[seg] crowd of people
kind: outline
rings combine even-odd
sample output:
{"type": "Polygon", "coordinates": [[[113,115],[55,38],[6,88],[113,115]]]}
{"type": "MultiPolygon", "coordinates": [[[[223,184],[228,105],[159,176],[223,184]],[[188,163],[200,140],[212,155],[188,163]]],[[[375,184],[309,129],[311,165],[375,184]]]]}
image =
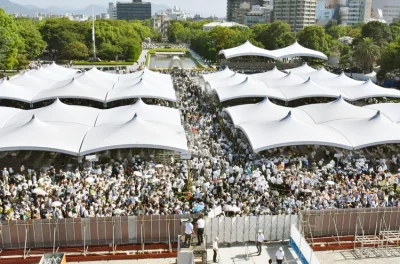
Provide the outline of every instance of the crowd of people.
{"type": "Polygon", "coordinates": [[[260,154],[253,154],[244,137],[240,136],[223,116],[221,109],[210,103],[212,95],[203,88],[201,77],[202,71],[174,70],[169,72],[172,76],[178,100],[176,106],[181,111],[183,124],[187,133],[188,145],[192,156],[190,160],[181,160],[171,156],[167,162],[157,163],[151,155],[112,158],[96,163],[87,162],[79,168],[52,167],[44,171],[35,170],[22,166],[18,168],[5,168],[0,171],[0,218],[4,220],[29,219],[59,219],[63,218],[142,215],[159,215],[201,213],[207,214],[213,209],[220,208],[224,216],[272,214],[295,214],[300,210],[320,210],[332,208],[393,207],[400,206],[399,185],[400,152],[394,147],[375,148],[372,152],[343,152],[339,157],[333,149],[315,146],[274,149],[260,154]]]}

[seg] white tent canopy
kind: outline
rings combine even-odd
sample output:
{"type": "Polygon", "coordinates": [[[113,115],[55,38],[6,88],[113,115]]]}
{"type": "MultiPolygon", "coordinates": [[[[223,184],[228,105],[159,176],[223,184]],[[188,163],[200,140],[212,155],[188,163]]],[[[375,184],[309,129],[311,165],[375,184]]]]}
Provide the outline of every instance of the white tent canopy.
{"type": "Polygon", "coordinates": [[[33,115],[43,122],[59,122],[75,124],[83,125],[91,127],[95,125],[96,120],[101,110],[95,108],[80,106],[73,105],[69,105],[62,103],[58,98],[50,105],[45,107],[32,110],[21,111],[13,116],[5,125],[4,127],[15,126],[27,123],[31,119],[33,115]]]}
{"type": "Polygon", "coordinates": [[[339,76],[330,72],[326,71],[324,67],[323,67],[318,70],[310,73],[297,73],[297,75],[306,79],[308,79],[310,76],[313,80],[318,81],[319,81],[331,79],[336,77],[339,76]]]}
{"type": "Polygon", "coordinates": [[[284,70],[287,72],[292,72],[290,73],[301,75],[306,74],[310,74],[317,71],[317,70],[311,67],[306,63],[303,63],[303,65],[299,67],[288,69],[284,70]]]}
{"type": "Polygon", "coordinates": [[[362,81],[358,81],[346,76],[343,71],[339,76],[330,79],[320,80],[317,81],[319,84],[334,88],[337,87],[339,88],[345,86],[359,85],[365,83],[362,81]]]}
{"type": "Polygon", "coordinates": [[[40,67],[40,68],[28,71],[27,73],[30,75],[43,80],[44,79],[54,81],[59,81],[66,80],[71,78],[76,74],[74,73],[67,75],[58,74],[50,71],[42,67],[40,67]]]}
{"type": "Polygon", "coordinates": [[[203,74],[202,77],[206,83],[212,80],[218,80],[230,77],[231,76],[235,73],[227,67],[225,67],[225,69],[221,71],[216,72],[207,74],[203,74]]]}
{"type": "Polygon", "coordinates": [[[400,104],[398,103],[383,103],[381,104],[377,104],[364,106],[364,108],[371,109],[373,109],[377,111],[379,110],[383,114],[389,118],[394,122],[396,123],[400,123],[400,104]]]}
{"type": "Polygon", "coordinates": [[[9,120],[13,118],[13,116],[14,116],[20,113],[25,111],[20,109],[8,107],[1,107],[0,105],[0,128],[4,127],[9,120]]]}
{"type": "Polygon", "coordinates": [[[281,119],[287,115],[289,111],[300,120],[305,122],[314,123],[314,121],[303,111],[299,110],[295,108],[291,108],[277,105],[273,103],[266,97],[262,102],[255,104],[249,104],[241,105],[225,108],[223,111],[227,113],[231,118],[234,124],[237,125],[249,122],[258,121],[271,121],[281,119]]]}
{"type": "Polygon", "coordinates": [[[296,42],[289,46],[281,49],[274,50],[272,51],[275,56],[280,59],[282,58],[295,57],[314,57],[319,59],[328,60],[328,58],[324,53],[314,50],[306,48],[302,46],[296,41],[296,42]]]}
{"type": "Polygon", "coordinates": [[[93,67],[93,68],[86,72],[90,77],[99,81],[103,80],[107,80],[111,81],[116,82],[119,80],[120,76],[119,74],[104,72],[99,70],[95,67],[93,67]]]}
{"type": "Polygon", "coordinates": [[[174,102],[176,101],[176,97],[175,90],[170,85],[164,86],[158,85],[151,82],[147,82],[144,78],[140,78],[140,79],[128,86],[124,86],[116,87],[108,92],[106,102],[111,102],[124,99],[137,98],[147,98],[162,99],[174,102]]]}
{"type": "Polygon", "coordinates": [[[263,81],[271,88],[275,88],[289,86],[296,85],[300,85],[304,83],[304,79],[295,75],[290,72],[285,76],[280,78],[275,79],[265,80],[263,81]]]}
{"type": "Polygon", "coordinates": [[[224,102],[230,100],[242,98],[264,97],[268,97],[283,100],[285,100],[285,96],[279,91],[275,89],[269,88],[264,82],[251,80],[247,77],[242,83],[236,85],[230,86],[221,87],[216,90],[214,90],[217,94],[220,100],[220,102],[224,102]]]}
{"type": "Polygon", "coordinates": [[[9,82],[15,85],[21,86],[32,87],[42,90],[50,88],[57,82],[56,80],[42,79],[39,78],[31,75],[26,71],[22,73],[14,76],[10,78],[9,82]]]}
{"type": "Polygon", "coordinates": [[[315,123],[322,123],[336,120],[351,119],[359,119],[371,117],[376,111],[369,109],[352,105],[348,103],[340,96],[336,101],[328,103],[320,104],[314,104],[302,106],[296,108],[305,112],[313,119],[315,123]]]}
{"type": "Polygon", "coordinates": [[[327,88],[323,86],[319,85],[311,80],[311,78],[310,77],[307,81],[300,85],[281,87],[276,88],[283,93],[286,98],[287,101],[289,101],[306,98],[319,97],[325,97],[336,98],[340,96],[341,95],[339,91],[332,89],[327,88]]]}
{"type": "Polygon", "coordinates": [[[64,67],[57,65],[54,61],[53,63],[49,65],[45,65],[44,67],[46,70],[55,74],[66,76],[72,76],[79,72],[78,71],[78,70],[73,69],[64,67]]]}
{"type": "Polygon", "coordinates": [[[165,149],[180,152],[188,152],[185,130],[180,126],[162,124],[143,120],[136,115],[130,120],[126,122],[107,125],[95,127],[88,132],[82,145],[81,151],[80,155],[86,155],[92,153],[112,149],[139,148],[144,148],[165,149]]]}
{"type": "Polygon", "coordinates": [[[169,124],[174,125],[181,125],[181,119],[179,110],[172,108],[154,105],[150,105],[146,104],[139,98],[137,102],[131,105],[118,107],[101,111],[98,117],[96,122],[96,126],[100,126],[108,124],[115,123],[124,122],[129,119],[136,114],[141,117],[144,121],[150,121],[169,124]]]}
{"type": "Polygon", "coordinates": [[[257,80],[264,81],[274,79],[278,79],[286,76],[287,74],[277,69],[276,65],[272,70],[266,72],[258,73],[252,75],[255,80],[257,80]]]}
{"type": "Polygon", "coordinates": [[[275,59],[276,57],[274,53],[265,49],[257,47],[252,44],[248,41],[245,42],[245,43],[237,47],[232,48],[219,51],[219,55],[224,55],[226,59],[229,59],[234,57],[249,56],[255,56],[266,57],[275,59]]]}
{"type": "Polygon", "coordinates": [[[90,127],[71,123],[52,123],[40,121],[39,119],[32,116],[31,120],[20,126],[13,126],[0,129],[0,151],[28,150],[39,151],[51,151],[63,153],[75,156],[79,154],[79,150],[86,133],[90,127]]]}
{"type": "MultiPolygon", "coordinates": [[[[100,87],[104,89],[111,90],[114,86],[116,83],[117,82],[107,79],[98,79],[96,78],[88,72],[85,72],[79,75],[75,78],[80,84],[85,85],[91,86],[100,87]]],[[[57,86],[61,86],[61,83],[58,83],[57,86]]]]}
{"type": "Polygon", "coordinates": [[[339,86],[334,88],[343,92],[343,93],[347,95],[346,99],[352,100],[353,101],[374,97],[383,97],[400,98],[400,91],[395,89],[385,88],[382,87],[375,84],[370,80],[369,80],[365,82],[365,83],[357,85],[345,86],[339,86]]]}
{"type": "Polygon", "coordinates": [[[35,95],[37,95],[41,91],[43,90],[39,87],[33,86],[34,87],[22,86],[14,84],[9,81],[5,80],[4,80],[0,82],[0,99],[7,100],[14,100],[21,101],[27,103],[31,103],[31,102],[35,95]]]}
{"type": "Polygon", "coordinates": [[[238,128],[242,130],[248,138],[254,152],[258,152],[272,148],[297,145],[325,145],[347,149],[351,149],[351,143],[339,132],[329,127],[321,125],[312,124],[299,120],[289,112],[286,117],[280,120],[265,122],[251,122],[238,125],[238,128]]]}
{"type": "Polygon", "coordinates": [[[376,145],[400,143],[400,126],[384,116],[378,111],[373,117],[363,119],[353,120],[339,120],[326,123],[325,124],[339,131],[352,143],[354,149],[358,149],[376,145]]]}
{"type": "Polygon", "coordinates": [[[80,83],[77,79],[73,78],[68,84],[63,84],[60,86],[55,85],[53,88],[44,90],[40,92],[33,98],[32,102],[37,102],[46,100],[59,98],[78,99],[83,99],[104,102],[107,94],[108,90],[107,88],[89,85],[80,83]]]}
{"type": "Polygon", "coordinates": [[[206,83],[206,87],[207,87],[210,89],[218,89],[219,87],[223,87],[235,85],[241,83],[247,79],[245,78],[250,77],[244,74],[236,73],[234,73],[234,74],[228,77],[221,79],[217,79],[209,81],[206,83]]]}

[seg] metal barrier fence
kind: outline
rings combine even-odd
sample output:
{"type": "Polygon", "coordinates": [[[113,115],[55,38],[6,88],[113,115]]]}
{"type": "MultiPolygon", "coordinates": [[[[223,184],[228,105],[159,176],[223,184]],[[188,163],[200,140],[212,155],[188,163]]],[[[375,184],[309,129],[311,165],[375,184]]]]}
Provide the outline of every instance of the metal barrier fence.
{"type": "Polygon", "coordinates": [[[310,246],[294,225],[291,226],[290,239],[290,245],[293,249],[297,255],[299,259],[302,264],[320,264],[320,263],[314,252],[310,246]]]}
{"type": "Polygon", "coordinates": [[[211,243],[214,238],[218,237],[220,242],[225,243],[232,243],[241,242],[256,241],[257,232],[260,228],[263,232],[265,240],[288,240],[290,237],[290,228],[293,223],[297,227],[298,219],[298,215],[261,215],[259,216],[251,216],[227,218],[211,218],[206,222],[205,233],[207,236],[207,243],[211,243]]]}
{"type": "Polygon", "coordinates": [[[351,209],[336,209],[301,211],[299,217],[301,231],[304,236],[308,238],[334,236],[357,235],[368,235],[379,234],[379,231],[399,230],[400,220],[400,207],[389,207],[387,208],[373,208],[351,209]]]}
{"type": "MultiPolygon", "coordinates": [[[[177,242],[177,237],[184,233],[184,226],[181,222],[182,219],[189,219],[189,215],[170,215],[168,216],[138,216],[94,218],[70,218],[66,219],[2,221],[0,225],[0,244],[2,249],[13,249],[53,247],[68,247],[116,245],[126,244],[169,243],[177,242]]],[[[262,229],[266,240],[289,240],[291,223],[297,225],[298,219],[297,215],[262,216],[254,216],[227,218],[211,218],[206,221],[205,233],[208,243],[218,235],[220,242],[228,243],[255,241],[258,229],[262,229]]]]}
{"type": "Polygon", "coordinates": [[[164,243],[175,242],[178,235],[183,233],[185,226],[181,224],[181,220],[190,217],[186,215],[169,215],[167,216],[137,216],[115,217],[89,218],[79,218],[32,220],[1,221],[0,226],[1,235],[0,238],[0,244],[2,249],[57,247],[70,247],[98,245],[132,244],[149,243],[164,243]]]}

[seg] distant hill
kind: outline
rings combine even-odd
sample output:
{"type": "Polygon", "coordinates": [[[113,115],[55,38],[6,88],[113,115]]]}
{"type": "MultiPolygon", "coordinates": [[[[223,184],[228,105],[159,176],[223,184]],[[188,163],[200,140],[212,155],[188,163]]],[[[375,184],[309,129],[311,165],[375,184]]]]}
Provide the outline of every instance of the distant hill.
{"type": "MultiPolygon", "coordinates": [[[[14,3],[8,0],[0,0],[0,8],[4,9],[7,13],[14,14],[34,15],[37,13],[45,13],[59,15],[64,15],[67,13],[71,13],[87,15],[92,15],[92,5],[87,7],[83,9],[79,9],[65,8],[55,6],[51,6],[47,8],[40,8],[36,6],[32,5],[22,5],[14,3]]],[[[160,11],[164,11],[170,7],[163,5],[152,4],[152,11],[153,15],[160,11]]],[[[105,6],[93,5],[95,15],[107,12],[107,7],[105,6]]]]}

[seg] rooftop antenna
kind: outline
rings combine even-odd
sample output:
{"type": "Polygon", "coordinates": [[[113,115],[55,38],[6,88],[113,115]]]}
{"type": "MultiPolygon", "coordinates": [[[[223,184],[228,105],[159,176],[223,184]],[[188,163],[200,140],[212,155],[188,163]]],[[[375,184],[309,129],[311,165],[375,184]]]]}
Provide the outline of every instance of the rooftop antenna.
{"type": "Polygon", "coordinates": [[[92,5],[92,33],[93,49],[93,57],[95,62],[97,60],[96,56],[96,52],[95,37],[95,22],[94,9],[94,5],[92,5]]]}

